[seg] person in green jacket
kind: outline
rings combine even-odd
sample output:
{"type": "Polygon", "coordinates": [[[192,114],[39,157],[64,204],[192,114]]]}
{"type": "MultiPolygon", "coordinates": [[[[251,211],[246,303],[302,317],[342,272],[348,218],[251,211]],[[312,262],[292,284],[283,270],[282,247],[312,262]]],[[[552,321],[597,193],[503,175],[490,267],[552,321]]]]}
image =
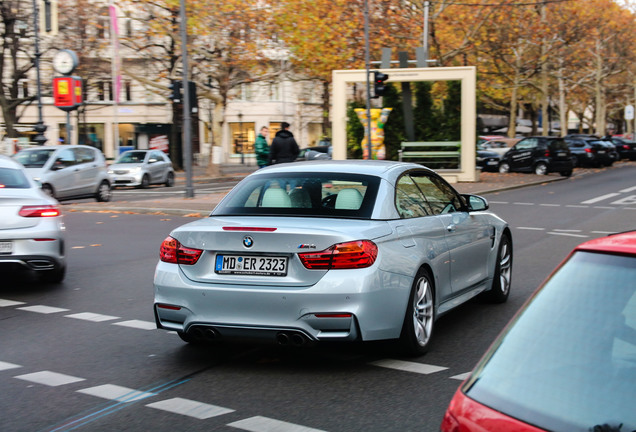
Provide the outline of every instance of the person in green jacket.
{"type": "Polygon", "coordinates": [[[267,126],[263,126],[260,131],[255,141],[255,151],[257,164],[260,169],[268,165],[269,161],[269,155],[270,151],[268,143],[266,138],[269,134],[269,130],[267,126]]]}

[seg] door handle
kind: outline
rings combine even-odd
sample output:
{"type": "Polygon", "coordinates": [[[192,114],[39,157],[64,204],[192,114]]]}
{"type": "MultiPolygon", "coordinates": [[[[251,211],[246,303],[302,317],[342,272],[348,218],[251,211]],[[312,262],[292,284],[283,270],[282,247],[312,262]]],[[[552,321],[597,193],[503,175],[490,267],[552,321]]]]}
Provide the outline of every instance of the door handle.
{"type": "Polygon", "coordinates": [[[456,230],[456,226],[455,224],[451,224],[447,226],[446,229],[449,232],[454,232],[456,230]]]}

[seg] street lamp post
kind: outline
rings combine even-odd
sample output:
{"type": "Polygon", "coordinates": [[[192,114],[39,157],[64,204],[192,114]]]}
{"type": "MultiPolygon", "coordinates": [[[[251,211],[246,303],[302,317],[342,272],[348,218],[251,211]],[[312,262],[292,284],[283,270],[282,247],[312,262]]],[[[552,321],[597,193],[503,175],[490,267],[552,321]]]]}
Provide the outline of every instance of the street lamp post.
{"type": "Polygon", "coordinates": [[[241,112],[238,113],[239,123],[239,132],[238,147],[240,148],[241,162],[242,166],[244,163],[244,156],[243,139],[242,122],[242,118],[243,116],[241,112]]]}
{"type": "Polygon", "coordinates": [[[38,108],[38,121],[34,129],[37,135],[33,139],[38,145],[42,145],[46,143],[47,139],[44,134],[47,128],[43,121],[43,111],[41,93],[40,62],[40,58],[41,54],[39,50],[39,9],[37,4],[37,0],[33,0],[33,4],[34,12],[33,16],[35,43],[35,57],[36,79],[37,90],[38,108]]]}

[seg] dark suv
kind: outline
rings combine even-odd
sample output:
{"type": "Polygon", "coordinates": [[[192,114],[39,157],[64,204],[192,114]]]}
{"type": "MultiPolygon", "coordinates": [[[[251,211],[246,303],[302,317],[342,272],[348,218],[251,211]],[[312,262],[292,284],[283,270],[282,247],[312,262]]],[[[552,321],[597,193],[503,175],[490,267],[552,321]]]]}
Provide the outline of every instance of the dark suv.
{"type": "Polygon", "coordinates": [[[610,141],[591,135],[569,135],[564,138],[572,153],[576,158],[576,166],[585,166],[600,167],[601,165],[610,166],[618,159],[618,154],[615,145],[610,141]]]}
{"type": "Polygon", "coordinates": [[[636,160],[636,142],[620,137],[612,137],[611,140],[614,144],[619,155],[619,159],[625,159],[636,160]]]}
{"type": "Polygon", "coordinates": [[[574,161],[567,144],[561,137],[536,136],[523,139],[516,144],[503,156],[499,166],[499,173],[505,173],[513,171],[524,172],[533,172],[539,175],[543,175],[553,172],[559,172],[562,176],[569,177],[572,173],[574,166],[574,161]]]}

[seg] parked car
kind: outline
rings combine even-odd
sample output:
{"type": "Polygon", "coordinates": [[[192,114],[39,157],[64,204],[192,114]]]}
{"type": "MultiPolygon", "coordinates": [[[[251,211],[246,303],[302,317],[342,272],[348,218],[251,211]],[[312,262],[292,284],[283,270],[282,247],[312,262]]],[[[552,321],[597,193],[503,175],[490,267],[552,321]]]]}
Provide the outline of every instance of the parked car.
{"type": "Polygon", "coordinates": [[[543,175],[553,172],[558,172],[563,176],[567,177],[571,176],[574,166],[574,162],[572,158],[571,153],[565,141],[558,137],[540,136],[523,138],[511,148],[502,158],[499,167],[499,173],[505,173],[513,171],[522,172],[533,172],[539,175],[543,175]]]}
{"type": "Polygon", "coordinates": [[[566,137],[565,140],[571,152],[576,158],[576,166],[584,167],[587,166],[597,167],[604,166],[610,166],[619,158],[614,145],[607,142],[599,138],[593,137],[577,136],[579,137],[566,137]]]}
{"type": "Polygon", "coordinates": [[[122,153],[118,159],[108,168],[108,172],[111,177],[114,186],[131,186],[145,188],[152,184],[164,184],[168,187],[174,186],[175,176],[173,166],[171,160],[164,152],[157,150],[129,150],[122,153]]]}
{"type": "Polygon", "coordinates": [[[458,389],[450,403],[441,426],[441,432],[504,431],[604,432],[636,431],[636,385],[636,249],[636,230],[589,241],[578,246],[530,298],[484,355],[471,374],[458,389]]]}
{"type": "Polygon", "coordinates": [[[507,153],[509,149],[522,139],[520,138],[498,138],[489,140],[483,142],[478,145],[478,149],[494,152],[502,156],[507,153]]]}
{"type": "Polygon", "coordinates": [[[35,271],[44,282],[59,283],[64,279],[66,267],[64,236],[65,230],[58,202],[44,193],[26,172],[23,166],[9,157],[0,156],[0,237],[0,270],[12,272],[18,270],[35,271]]]}
{"type": "Polygon", "coordinates": [[[482,150],[478,148],[476,152],[477,153],[476,164],[479,167],[484,171],[491,171],[495,172],[498,171],[501,158],[500,154],[495,152],[486,150],[482,150]]]}
{"type": "Polygon", "coordinates": [[[332,159],[332,145],[319,145],[321,146],[316,146],[300,149],[300,152],[296,160],[298,161],[315,160],[328,160],[332,159]]]}
{"type": "Polygon", "coordinates": [[[154,279],[154,309],[157,328],[176,332],[184,341],[194,343],[219,340],[254,340],[283,345],[306,345],[326,341],[363,341],[399,339],[403,352],[418,356],[429,349],[437,317],[479,294],[496,303],[505,302],[510,292],[512,265],[512,235],[507,223],[489,211],[486,199],[473,195],[461,195],[437,174],[419,164],[366,160],[362,161],[322,161],[276,165],[256,171],[239,183],[213,210],[210,217],[189,223],[173,230],[161,246],[154,279]]]}
{"type": "Polygon", "coordinates": [[[636,160],[636,142],[625,138],[617,137],[610,138],[616,147],[618,154],[619,159],[623,159],[636,160]]]}
{"type": "Polygon", "coordinates": [[[59,145],[57,146],[41,146],[22,149],[12,157],[24,166],[27,172],[34,180],[40,184],[43,191],[58,200],[93,197],[98,201],[111,201],[111,185],[104,156],[97,148],[81,145],[59,145]]]}

